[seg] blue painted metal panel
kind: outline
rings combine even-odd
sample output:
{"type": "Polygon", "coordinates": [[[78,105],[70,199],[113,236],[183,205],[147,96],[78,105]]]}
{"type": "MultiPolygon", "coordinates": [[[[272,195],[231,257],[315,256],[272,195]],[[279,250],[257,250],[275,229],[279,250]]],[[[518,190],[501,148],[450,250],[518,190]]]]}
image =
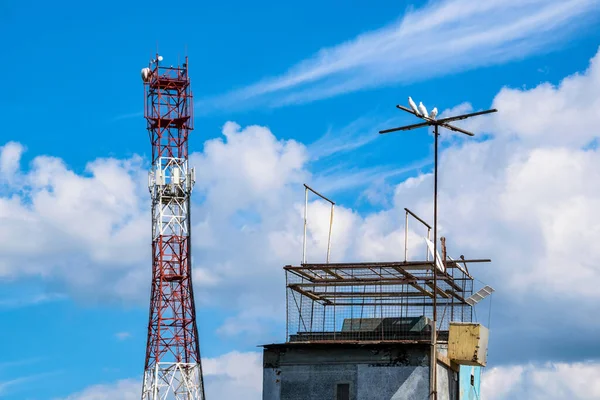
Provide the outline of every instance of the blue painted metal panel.
{"type": "Polygon", "coordinates": [[[459,375],[459,400],[480,400],[481,398],[480,390],[481,380],[481,367],[477,366],[460,366],[459,375]]]}

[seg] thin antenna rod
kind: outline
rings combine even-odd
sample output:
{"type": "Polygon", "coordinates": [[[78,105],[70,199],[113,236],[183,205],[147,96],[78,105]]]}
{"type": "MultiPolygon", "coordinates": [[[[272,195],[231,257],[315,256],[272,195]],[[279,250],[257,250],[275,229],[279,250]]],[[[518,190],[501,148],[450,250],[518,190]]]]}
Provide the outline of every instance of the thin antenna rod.
{"type": "Polygon", "coordinates": [[[405,207],[405,232],[404,251],[404,260],[405,264],[407,262],[408,254],[407,246],[408,240],[408,211],[405,207]]]}
{"type": "Polygon", "coordinates": [[[303,245],[302,264],[306,264],[306,245],[307,223],[307,219],[308,197],[308,186],[305,185],[305,199],[304,216],[304,220],[303,245]]]}
{"type": "Polygon", "coordinates": [[[331,204],[330,222],[329,227],[328,245],[327,250],[327,256],[326,261],[328,265],[330,261],[331,242],[332,230],[332,229],[334,213],[334,204],[331,204]]]}

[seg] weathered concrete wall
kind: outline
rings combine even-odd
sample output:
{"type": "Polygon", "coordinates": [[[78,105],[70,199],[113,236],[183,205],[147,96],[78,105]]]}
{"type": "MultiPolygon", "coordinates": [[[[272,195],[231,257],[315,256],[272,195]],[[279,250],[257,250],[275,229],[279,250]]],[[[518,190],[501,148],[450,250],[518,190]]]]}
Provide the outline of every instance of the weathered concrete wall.
{"type": "MultiPolygon", "coordinates": [[[[264,349],[263,400],[335,400],[335,392],[337,383],[350,383],[350,400],[427,400],[429,390],[429,347],[417,345],[398,345],[342,346],[338,345],[322,346],[312,346],[264,349]]],[[[440,400],[456,400],[456,384],[453,373],[440,364],[438,368],[438,391],[440,400]]]]}
{"type": "Polygon", "coordinates": [[[263,370],[263,399],[276,400],[281,400],[281,370],[273,368],[266,368],[266,366],[263,370]]]}
{"type": "Polygon", "coordinates": [[[350,396],[355,399],[354,394],[356,387],[356,366],[348,364],[339,364],[337,365],[299,365],[295,366],[289,365],[283,367],[282,372],[283,378],[281,388],[281,399],[299,400],[320,399],[335,399],[335,395],[336,383],[350,383],[350,396]]]}
{"type": "Polygon", "coordinates": [[[374,367],[367,365],[359,365],[358,384],[358,395],[355,399],[366,400],[386,399],[395,400],[411,399],[420,400],[424,400],[428,398],[429,379],[429,367],[425,366],[405,366],[383,367],[374,367]]]}
{"type": "Polygon", "coordinates": [[[456,400],[458,396],[458,377],[454,370],[448,368],[444,365],[438,362],[437,369],[437,378],[438,396],[438,400],[456,400]]]}

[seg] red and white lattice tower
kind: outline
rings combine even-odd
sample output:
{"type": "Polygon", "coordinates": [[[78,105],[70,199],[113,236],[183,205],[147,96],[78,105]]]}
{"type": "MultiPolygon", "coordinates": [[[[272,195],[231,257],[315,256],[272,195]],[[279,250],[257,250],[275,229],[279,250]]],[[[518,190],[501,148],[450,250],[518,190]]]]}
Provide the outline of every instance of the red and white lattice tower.
{"type": "Polygon", "coordinates": [[[195,179],[194,170],[188,167],[188,134],[193,128],[193,116],[192,95],[188,73],[187,56],[184,65],[166,67],[161,64],[162,57],[157,55],[142,72],[146,97],[145,116],[152,147],[152,165],[149,175],[149,188],[152,200],[152,280],[146,356],[142,395],[143,400],[165,400],[170,399],[201,400],[205,399],[191,272],[190,197],[195,179]]]}

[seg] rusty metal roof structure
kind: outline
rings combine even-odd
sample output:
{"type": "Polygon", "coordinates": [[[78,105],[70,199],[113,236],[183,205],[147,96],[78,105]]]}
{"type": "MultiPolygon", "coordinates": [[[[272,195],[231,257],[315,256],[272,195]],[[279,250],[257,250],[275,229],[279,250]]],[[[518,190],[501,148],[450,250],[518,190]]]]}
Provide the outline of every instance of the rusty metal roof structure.
{"type": "Polygon", "coordinates": [[[469,265],[490,262],[490,259],[465,259],[462,255],[456,260],[447,255],[446,238],[440,238],[442,255],[430,239],[432,226],[409,209],[405,207],[404,248],[404,261],[330,263],[334,202],[305,184],[304,230],[302,260],[299,265],[287,265],[283,267],[286,278],[286,308],[287,314],[286,343],[381,342],[430,342],[435,324],[438,341],[447,341],[450,322],[471,322],[473,318],[473,306],[477,300],[473,298],[474,278],[469,272],[469,265]],[[323,242],[321,248],[327,250],[325,262],[307,262],[308,195],[312,192],[320,200],[330,204],[329,227],[326,248],[323,242]],[[408,244],[410,217],[419,223],[411,230],[425,242],[408,244]],[[408,248],[426,256],[421,259],[409,259],[408,248]]]}

